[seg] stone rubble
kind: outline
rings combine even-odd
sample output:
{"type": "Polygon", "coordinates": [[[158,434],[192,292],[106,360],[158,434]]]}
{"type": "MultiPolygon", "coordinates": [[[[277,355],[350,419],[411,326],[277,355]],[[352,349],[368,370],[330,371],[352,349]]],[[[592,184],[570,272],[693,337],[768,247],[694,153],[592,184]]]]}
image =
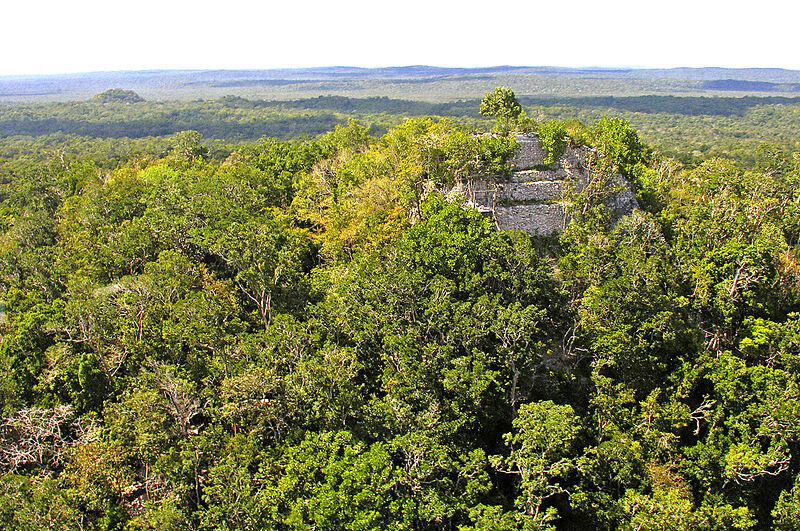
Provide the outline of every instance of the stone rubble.
{"type": "MultiPolygon", "coordinates": [[[[544,161],[546,154],[536,133],[518,133],[514,136],[519,146],[511,162],[513,170],[511,175],[483,178],[456,185],[447,195],[452,198],[464,200],[468,206],[472,206],[492,217],[501,230],[518,230],[539,236],[551,236],[561,232],[568,222],[564,196],[568,183],[580,191],[588,185],[591,173],[590,164],[592,149],[585,147],[568,147],[563,155],[553,164],[545,166],[544,161]]],[[[623,217],[639,207],[628,182],[620,174],[613,178],[619,190],[607,203],[617,217],[623,217]]]]}

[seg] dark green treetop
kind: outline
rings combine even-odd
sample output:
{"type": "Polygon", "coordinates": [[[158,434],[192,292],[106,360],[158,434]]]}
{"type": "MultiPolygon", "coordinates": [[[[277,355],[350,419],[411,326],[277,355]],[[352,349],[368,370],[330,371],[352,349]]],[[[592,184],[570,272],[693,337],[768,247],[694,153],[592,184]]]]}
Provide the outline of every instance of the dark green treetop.
{"type": "Polygon", "coordinates": [[[104,103],[137,103],[145,101],[141,96],[134,91],[118,88],[113,88],[105,91],[94,96],[92,99],[104,103]]]}
{"type": "Polygon", "coordinates": [[[519,118],[523,111],[512,89],[508,87],[497,87],[493,91],[486,94],[482,100],[480,106],[480,114],[484,116],[492,116],[496,118],[498,128],[507,130],[513,122],[519,118]]]}

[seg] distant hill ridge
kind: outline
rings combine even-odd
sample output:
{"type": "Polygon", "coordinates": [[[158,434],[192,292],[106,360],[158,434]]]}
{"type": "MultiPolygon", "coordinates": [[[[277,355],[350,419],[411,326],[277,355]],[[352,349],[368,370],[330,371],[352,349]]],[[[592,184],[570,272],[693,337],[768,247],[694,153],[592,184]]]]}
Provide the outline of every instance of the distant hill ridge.
{"type": "Polygon", "coordinates": [[[444,76],[458,74],[474,74],[520,72],[566,74],[601,73],[610,74],[626,73],[645,77],[660,76],[705,80],[731,79],[735,80],[750,79],[760,80],[768,78],[777,83],[793,80],[800,82],[800,70],[773,68],[676,67],[670,68],[590,67],[530,66],[518,66],[504,65],[481,67],[446,67],[423,65],[409,65],[407,66],[379,67],[329,66],[301,68],[261,69],[199,69],[127,70],[38,75],[0,75],[0,81],[15,81],[80,78],[113,79],[125,78],[134,79],[164,76],[189,77],[197,76],[218,79],[262,77],[266,79],[286,79],[298,76],[310,75],[336,77],[346,76],[403,77],[444,76]]]}
{"type": "Polygon", "coordinates": [[[800,86],[800,71],[769,68],[734,69],[722,68],[688,68],[654,69],[585,67],[575,68],[551,66],[513,66],[507,65],[469,68],[411,65],[406,66],[371,68],[339,66],[307,68],[218,70],[152,70],[79,73],[52,75],[0,76],[0,102],[21,103],[86,100],[111,88],[134,91],[147,100],[177,100],[212,99],[230,95],[259,99],[288,100],[330,95],[356,97],[387,96],[396,99],[441,102],[480,97],[496,86],[513,86],[518,95],[546,97],[674,95],[679,96],[710,96],[722,91],[736,91],[755,95],[764,93],[794,95],[800,86]]]}

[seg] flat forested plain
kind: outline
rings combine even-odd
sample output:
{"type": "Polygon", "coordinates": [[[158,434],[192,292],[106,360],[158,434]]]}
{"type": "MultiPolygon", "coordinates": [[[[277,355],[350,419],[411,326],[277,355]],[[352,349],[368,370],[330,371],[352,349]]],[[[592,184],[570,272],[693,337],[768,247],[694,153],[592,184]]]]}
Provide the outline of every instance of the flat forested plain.
{"type": "Polygon", "coordinates": [[[269,72],[154,72],[1,80],[0,138],[0,522],[7,529],[461,529],[796,529],[800,516],[800,161],[796,72],[770,70],[580,71],[498,68],[477,71],[412,67],[371,71],[344,68],[269,72]],[[452,198],[452,188],[508,174],[517,130],[538,131],[550,169],[557,170],[565,149],[584,147],[591,176],[581,188],[567,180],[562,199],[570,220],[561,234],[546,238],[498,230],[492,220],[452,198]],[[641,207],[620,220],[610,207],[623,175],[641,207]]]}
{"type": "Polygon", "coordinates": [[[0,138],[53,136],[56,144],[63,140],[59,135],[98,138],[138,138],[162,136],[193,128],[209,139],[236,142],[268,136],[284,139],[318,135],[353,117],[370,126],[377,135],[408,117],[430,115],[446,116],[471,125],[486,124],[477,111],[480,98],[496,86],[512,86],[529,115],[540,120],[553,118],[595,121],[604,115],[621,117],[633,124],[650,146],[684,161],[720,156],[753,162],[750,153],[762,143],[773,143],[792,150],[800,139],[800,72],[775,69],[716,69],[629,70],[498,67],[482,69],[454,69],[418,66],[380,69],[330,68],[260,71],[165,71],[80,74],[64,76],[0,78],[0,138]],[[98,99],[94,96],[114,87],[133,90],[143,101],[98,99]]]}

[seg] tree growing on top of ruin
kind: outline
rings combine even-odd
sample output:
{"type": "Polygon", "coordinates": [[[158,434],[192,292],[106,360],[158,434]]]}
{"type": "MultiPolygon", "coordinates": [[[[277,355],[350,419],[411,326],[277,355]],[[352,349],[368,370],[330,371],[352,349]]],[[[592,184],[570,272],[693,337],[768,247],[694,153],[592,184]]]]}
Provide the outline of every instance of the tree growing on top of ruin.
{"type": "Polygon", "coordinates": [[[493,91],[486,94],[483,98],[480,105],[480,114],[484,116],[494,116],[497,122],[497,129],[503,132],[507,132],[520,116],[523,112],[522,108],[515,95],[512,89],[508,87],[496,87],[493,91]]]}

